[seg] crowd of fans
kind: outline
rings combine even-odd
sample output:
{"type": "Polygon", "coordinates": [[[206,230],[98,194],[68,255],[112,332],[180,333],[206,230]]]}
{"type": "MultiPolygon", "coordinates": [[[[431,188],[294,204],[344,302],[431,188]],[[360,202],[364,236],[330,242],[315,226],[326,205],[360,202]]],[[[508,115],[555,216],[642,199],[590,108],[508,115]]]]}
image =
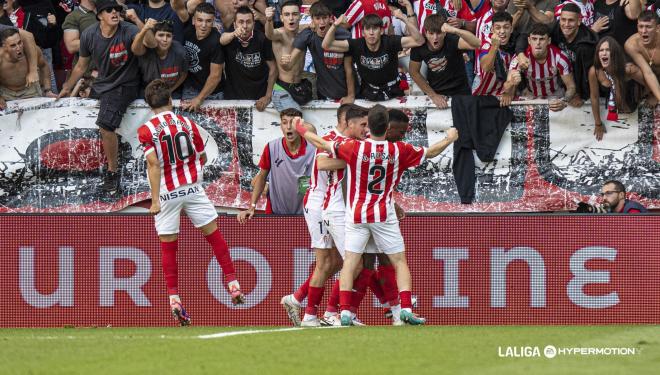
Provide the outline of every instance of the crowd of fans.
{"type": "Polygon", "coordinates": [[[109,151],[109,172],[116,170],[113,153],[116,130],[129,103],[142,96],[143,87],[156,78],[165,79],[185,110],[196,111],[205,100],[253,100],[258,111],[271,104],[279,111],[299,108],[312,99],[331,100],[349,104],[357,98],[380,101],[411,94],[426,95],[437,108],[446,109],[449,97],[456,95],[498,95],[502,105],[509,105],[514,98],[547,98],[552,111],[559,111],[568,106],[579,107],[591,98],[595,136],[600,141],[607,129],[598,107],[600,97],[606,98],[607,121],[615,121],[619,113],[634,111],[642,99],[654,106],[660,98],[660,64],[657,5],[643,0],[418,0],[206,0],[0,0],[0,110],[6,101],[39,96],[74,96],[99,98],[101,107],[98,123],[109,151]]]}

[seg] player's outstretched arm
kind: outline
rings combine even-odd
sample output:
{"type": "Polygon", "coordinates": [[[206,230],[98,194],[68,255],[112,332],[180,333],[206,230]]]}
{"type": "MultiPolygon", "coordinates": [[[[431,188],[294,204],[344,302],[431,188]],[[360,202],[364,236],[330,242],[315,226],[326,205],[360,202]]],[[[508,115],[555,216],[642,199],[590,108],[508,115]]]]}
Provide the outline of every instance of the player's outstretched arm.
{"type": "Polygon", "coordinates": [[[150,186],[152,202],[149,212],[153,215],[159,214],[160,210],[160,203],[159,199],[160,193],[160,184],[161,176],[160,163],[158,158],[155,152],[150,152],[146,157],[147,161],[148,177],[150,186]]]}
{"type": "Polygon", "coordinates": [[[299,117],[295,117],[293,120],[297,132],[308,141],[312,143],[316,148],[325,150],[326,151],[332,153],[332,143],[325,140],[321,137],[315,134],[315,129],[313,125],[306,123],[299,117]]]}
{"type": "Polygon", "coordinates": [[[320,170],[328,171],[344,169],[346,166],[346,162],[340,159],[330,158],[325,155],[321,155],[317,157],[317,168],[320,170]]]}
{"type": "Polygon", "coordinates": [[[456,128],[452,127],[446,131],[446,137],[442,140],[433,144],[427,149],[425,157],[427,159],[431,159],[437,156],[441,153],[450,145],[458,139],[458,132],[456,128]]]}

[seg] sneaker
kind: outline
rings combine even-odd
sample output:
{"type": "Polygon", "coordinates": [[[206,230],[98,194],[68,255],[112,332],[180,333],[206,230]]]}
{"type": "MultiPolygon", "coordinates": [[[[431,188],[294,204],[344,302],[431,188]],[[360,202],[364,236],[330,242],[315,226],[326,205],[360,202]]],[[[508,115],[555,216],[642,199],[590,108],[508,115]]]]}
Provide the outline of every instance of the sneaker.
{"type": "Polygon", "coordinates": [[[357,326],[366,326],[366,324],[361,321],[357,316],[353,316],[352,319],[352,325],[357,326]]]}
{"type": "Polygon", "coordinates": [[[240,287],[237,283],[229,286],[229,290],[231,295],[231,300],[233,305],[237,305],[244,304],[245,302],[245,298],[244,294],[240,291],[240,287]]]}
{"type": "Polygon", "coordinates": [[[393,318],[393,314],[391,308],[387,307],[385,308],[383,308],[384,317],[387,319],[391,319],[393,318]]]}
{"type": "Polygon", "coordinates": [[[407,310],[402,310],[400,314],[401,320],[402,321],[410,325],[421,325],[425,324],[426,320],[426,319],[418,316],[407,310]]]}
{"type": "Polygon", "coordinates": [[[353,323],[353,319],[350,313],[347,314],[343,313],[340,316],[341,327],[342,326],[351,326],[353,323]]]}
{"type": "Polygon", "coordinates": [[[103,181],[102,188],[103,191],[109,194],[115,194],[119,192],[120,182],[120,177],[118,172],[114,172],[106,171],[103,181]]]}
{"type": "Polygon", "coordinates": [[[292,294],[282,297],[281,302],[287,313],[289,319],[293,324],[295,326],[301,326],[300,313],[301,306],[294,298],[292,294]]]}
{"type": "Polygon", "coordinates": [[[324,326],[341,326],[341,320],[339,316],[339,314],[332,314],[330,315],[325,316],[320,320],[320,324],[324,326]]]}
{"type": "Polygon", "coordinates": [[[317,318],[319,317],[313,317],[312,319],[304,320],[302,320],[300,325],[303,327],[320,327],[321,325],[320,320],[317,318]]]}
{"type": "Polygon", "coordinates": [[[181,301],[173,300],[170,301],[171,313],[175,320],[182,326],[187,326],[191,324],[191,320],[189,316],[184,308],[181,303],[181,301]]]}

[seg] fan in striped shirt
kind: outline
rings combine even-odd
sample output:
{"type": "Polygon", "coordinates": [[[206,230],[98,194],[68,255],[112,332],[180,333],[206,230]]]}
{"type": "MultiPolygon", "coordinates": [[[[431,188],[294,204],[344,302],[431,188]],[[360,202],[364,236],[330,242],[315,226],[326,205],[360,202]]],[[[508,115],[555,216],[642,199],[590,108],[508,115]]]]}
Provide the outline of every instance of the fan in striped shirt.
{"type": "Polygon", "coordinates": [[[511,62],[509,70],[509,76],[514,72],[519,72],[527,81],[526,92],[536,98],[550,98],[549,107],[551,111],[559,111],[565,108],[576,93],[576,87],[571,70],[571,65],[567,56],[557,47],[550,44],[549,27],[544,24],[536,24],[532,27],[528,39],[529,47],[521,54],[515,57],[511,62]],[[563,95],[561,99],[557,98],[563,95]]]}

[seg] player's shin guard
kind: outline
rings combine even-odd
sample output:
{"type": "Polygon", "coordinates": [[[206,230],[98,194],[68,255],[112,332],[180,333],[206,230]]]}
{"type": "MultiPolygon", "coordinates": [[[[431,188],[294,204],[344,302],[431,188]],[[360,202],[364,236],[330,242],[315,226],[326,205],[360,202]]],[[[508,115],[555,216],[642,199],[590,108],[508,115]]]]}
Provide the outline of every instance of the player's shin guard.
{"type": "Polygon", "coordinates": [[[205,237],[208,243],[211,245],[216,258],[222,270],[226,284],[236,280],[236,274],[233,262],[231,258],[227,244],[219,230],[217,230],[205,237]]]}
{"type": "Polygon", "coordinates": [[[161,251],[162,267],[164,276],[166,283],[168,295],[178,295],[178,271],[176,255],[178,245],[178,241],[177,240],[170,242],[160,242],[161,251]]]}
{"type": "Polygon", "coordinates": [[[398,288],[396,280],[396,273],[394,267],[391,265],[384,266],[378,266],[378,273],[379,277],[382,281],[383,290],[385,294],[385,297],[390,305],[393,306],[399,304],[398,294],[399,294],[398,288]]]}
{"type": "Polygon", "coordinates": [[[309,291],[309,284],[311,279],[313,275],[313,271],[302,285],[293,293],[294,298],[300,303],[302,303],[307,296],[309,291]]]}
{"type": "Polygon", "coordinates": [[[408,310],[412,309],[412,298],[411,291],[401,291],[400,294],[401,304],[401,308],[404,309],[408,309],[408,310]]]}
{"type": "Polygon", "coordinates": [[[355,314],[366,294],[366,290],[372,276],[373,270],[368,269],[364,268],[358,276],[354,282],[353,286],[354,292],[352,298],[350,311],[355,314]]]}
{"type": "Polygon", "coordinates": [[[343,311],[349,311],[351,305],[353,292],[351,291],[341,291],[341,289],[339,293],[340,299],[340,310],[343,311]]]}
{"type": "Polygon", "coordinates": [[[318,307],[320,304],[322,297],[323,297],[324,287],[316,287],[310,286],[309,289],[307,305],[305,309],[305,314],[310,315],[317,316],[318,312],[318,307]]]}

